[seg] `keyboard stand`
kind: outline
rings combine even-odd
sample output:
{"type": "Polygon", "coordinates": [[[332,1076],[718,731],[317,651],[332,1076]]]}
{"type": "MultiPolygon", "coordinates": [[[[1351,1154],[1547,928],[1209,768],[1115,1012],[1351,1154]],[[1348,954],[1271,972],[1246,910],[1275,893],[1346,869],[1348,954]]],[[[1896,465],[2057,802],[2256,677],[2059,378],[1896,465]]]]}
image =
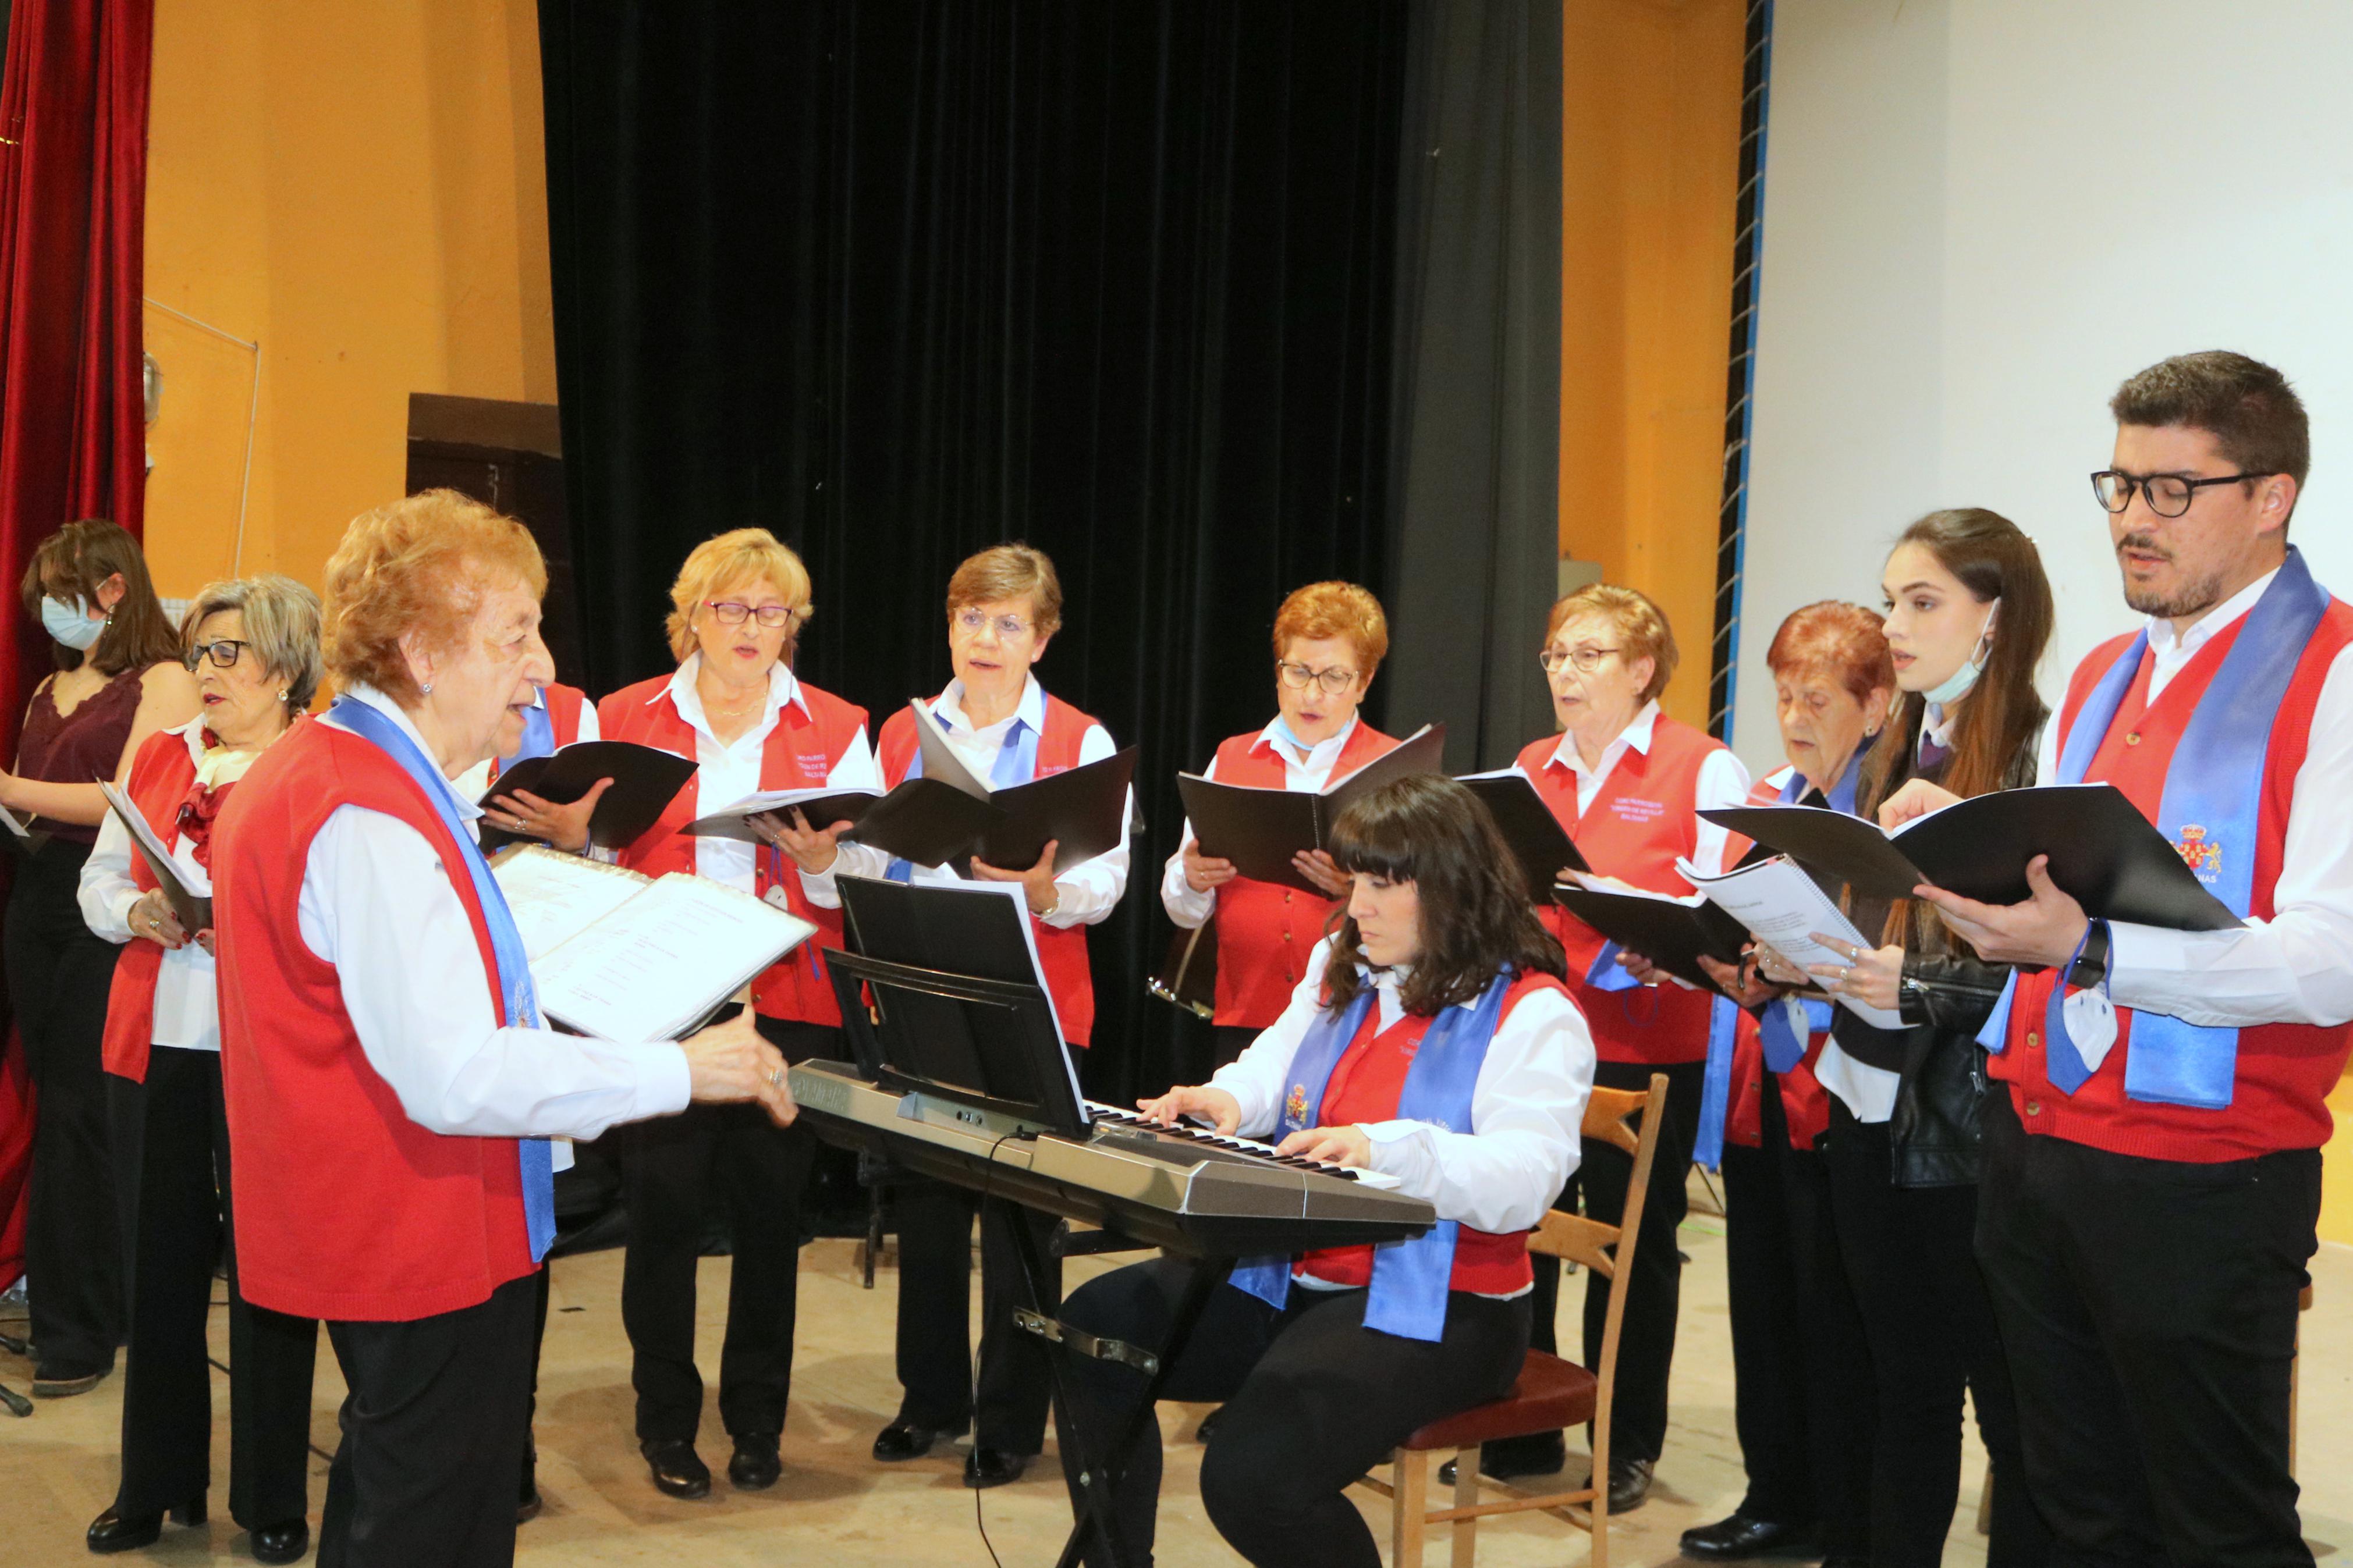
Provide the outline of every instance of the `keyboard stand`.
{"type": "MultiPolygon", "coordinates": [[[[1127,1455],[1152,1419],[1160,1393],[1215,1290],[1225,1282],[1236,1259],[1202,1258],[1175,1310],[1168,1335],[1161,1346],[1146,1348],[1098,1340],[1060,1323],[1042,1311],[1047,1265],[1029,1228],[1008,1215],[1028,1300],[1026,1311],[1017,1309],[1017,1326],[1046,1339],[1051,1398],[1070,1448],[1063,1461],[1075,1470],[1079,1483],[1073,1503],[1075,1521],[1056,1568],[1078,1568],[1092,1535],[1113,1568],[1125,1568],[1141,1562],[1120,1533],[1114,1508],[1116,1488],[1124,1474],[1127,1455]],[[1076,1416],[1066,1384],[1065,1357],[1084,1354],[1135,1366],[1146,1359],[1151,1363],[1139,1400],[1120,1423],[1108,1447],[1098,1446],[1104,1434],[1087,1431],[1076,1416]]],[[[993,1196],[985,1201],[1012,1206],[1009,1200],[993,1196]]]]}

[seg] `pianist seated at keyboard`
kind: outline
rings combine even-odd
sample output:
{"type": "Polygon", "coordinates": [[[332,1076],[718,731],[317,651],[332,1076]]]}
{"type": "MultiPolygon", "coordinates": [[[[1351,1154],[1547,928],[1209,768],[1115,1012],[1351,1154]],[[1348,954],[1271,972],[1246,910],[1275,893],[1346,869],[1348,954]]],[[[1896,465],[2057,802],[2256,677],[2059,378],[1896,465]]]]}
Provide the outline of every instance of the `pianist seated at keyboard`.
{"type": "MultiPolygon", "coordinates": [[[[1378,1564],[1376,1542],[1343,1489],[1420,1426],[1503,1395],[1514,1382],[1528,1343],[1531,1273],[1525,1238],[1577,1166],[1579,1121],[1593,1081],[1594,1051],[1585,1020],[1565,987],[1563,950],[1535,915],[1515,862],[1482,805],[1453,780],[1427,774],[1400,780],[1354,804],[1338,821],[1331,853],[1352,884],[1345,906],[1280,1018],[1206,1086],[1178,1088],[1141,1106],[1155,1121],[1190,1117],[1295,1154],[1377,1171],[1434,1206],[1442,1224],[1417,1241],[1243,1260],[1213,1296],[1163,1391],[1168,1399],[1225,1403],[1200,1471],[1205,1508],[1224,1539],[1253,1564],[1378,1564]]],[[[1195,1266],[1169,1256],[1101,1276],[1067,1300],[1063,1321],[1093,1333],[1157,1349],[1195,1266]]],[[[1138,1561],[1148,1561],[1162,1469],[1156,1419],[1130,1455],[1115,1501],[1122,1530],[1138,1561]]],[[[1142,1374],[1112,1362],[1073,1360],[1082,1427],[1104,1432],[1142,1391],[1142,1374]]],[[[1076,1445],[1062,1432],[1066,1471],[1076,1445]]]]}

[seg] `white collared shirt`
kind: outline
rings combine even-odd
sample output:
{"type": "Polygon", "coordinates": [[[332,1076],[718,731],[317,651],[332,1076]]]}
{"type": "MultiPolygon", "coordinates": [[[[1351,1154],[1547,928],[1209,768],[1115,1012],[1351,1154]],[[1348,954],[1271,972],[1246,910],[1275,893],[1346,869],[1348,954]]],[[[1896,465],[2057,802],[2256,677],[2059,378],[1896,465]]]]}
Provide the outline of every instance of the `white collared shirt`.
{"type": "MultiPolygon", "coordinates": [[[[695,684],[702,662],[699,650],[684,660],[667,687],[652,700],[670,701],[695,735],[697,772],[692,781],[697,811],[719,809],[761,791],[764,748],[785,706],[795,706],[807,717],[810,708],[794,672],[781,660],[771,667],[768,689],[761,718],[731,742],[721,742],[710,724],[695,684]]],[[[696,871],[700,875],[747,892],[755,892],[757,857],[764,847],[744,840],[711,836],[696,839],[696,871]]],[[[879,788],[881,781],[863,724],[825,779],[826,788],[879,788]]]]}
{"type": "MultiPolygon", "coordinates": [[[[988,726],[974,729],[962,710],[963,683],[957,679],[931,705],[960,762],[982,783],[989,784],[1016,718],[1041,736],[1046,714],[1046,694],[1032,674],[1013,713],[988,726]]],[[[1098,923],[1111,913],[1123,895],[1129,869],[1130,847],[1125,835],[1113,848],[1069,868],[1057,879],[1058,902],[1042,922],[1058,930],[1098,923]]],[[[812,904],[825,909],[839,906],[834,878],[844,873],[879,879],[886,873],[892,857],[871,846],[844,841],[833,866],[822,874],[803,873],[803,888],[812,904]]],[[[1081,739],[1078,762],[1082,766],[1114,756],[1117,749],[1103,724],[1092,723],[1081,739]]],[[[961,880],[951,868],[913,868],[913,879],[921,882],[952,882],[961,880]]],[[[1134,820],[1134,794],[1131,786],[1124,810],[1128,822],[1134,820]]]]}
{"type": "MultiPolygon", "coordinates": [[[[1588,813],[1616,763],[1630,749],[1647,756],[1662,710],[1655,700],[1645,704],[1628,726],[1606,748],[1595,767],[1586,766],[1573,734],[1564,733],[1551,759],[1571,769],[1577,781],[1579,818],[1588,813]]],[[[1694,787],[1694,810],[1742,806],[1746,804],[1751,782],[1744,763],[1726,747],[1712,751],[1701,763],[1694,787]]],[[[1704,818],[1698,817],[1692,862],[1709,875],[1722,872],[1729,830],[1704,818]]]]}
{"type": "MultiPolygon", "coordinates": [[[[196,942],[192,931],[184,946],[164,951],[156,978],[151,1038],[154,1046],[216,1052],[220,1050],[215,959],[196,942]]],[[[77,901],[92,933],[121,945],[133,940],[127,917],[142,894],[132,876],[132,844],[129,831],[111,810],[99,826],[97,841],[80,873],[77,901]]],[[[191,893],[202,899],[211,896],[209,874],[195,858],[194,846],[179,833],[176,818],[150,825],[171,850],[174,865],[191,893]]],[[[192,763],[202,762],[204,721],[200,716],[167,731],[183,737],[192,763]]]]}
{"type": "MultiPolygon", "coordinates": [[[[2173,1016],[2200,1026],[2243,1026],[2274,1021],[2329,1025],[2353,1020],[2353,813],[2345,806],[2346,780],[2353,778],[2353,647],[2332,661],[2313,712],[2306,758],[2294,784],[2272,919],[2224,932],[2189,932],[2111,921],[2110,992],[2116,1005],[2173,1016]]],[[[2272,578],[2268,575],[2224,601],[2177,637],[2168,621],[2152,617],[2147,626],[2152,656],[2151,700],[2203,645],[2249,613],[2272,578]]],[[[2062,725],[2053,721],[2043,729],[2038,778],[2056,780],[2062,725]]]]}
{"type": "MultiPolygon", "coordinates": [[[[397,817],[351,804],[334,810],[311,842],[297,905],[301,939],[319,959],[336,967],[342,998],[370,1066],[393,1089],[408,1118],[433,1132],[456,1135],[595,1137],[615,1123],[676,1112],[689,1103],[691,1084],[685,1054],[673,1043],[613,1043],[497,1023],[495,995],[465,906],[426,835],[397,817]]],[[[355,685],[343,693],[384,713],[408,733],[429,759],[432,752],[399,705],[372,689],[355,685]]],[[[479,817],[480,808],[435,774],[462,822],[479,817]]]]}
{"type": "MultiPolygon", "coordinates": [[[[1329,780],[1345,748],[1359,725],[1361,717],[1353,713],[1343,729],[1301,753],[1283,736],[1283,721],[1279,716],[1263,729],[1252,750],[1265,747],[1282,761],[1284,771],[1284,790],[1296,793],[1319,792],[1329,780]]],[[[1180,849],[1166,861],[1161,890],[1164,907],[1176,925],[1195,930],[1211,919],[1217,904],[1217,888],[1195,891],[1186,879],[1181,846],[1194,839],[1189,816],[1185,821],[1179,840],[1180,849]]],[[[1213,781],[1217,776],[1215,756],[1201,776],[1213,781]]]]}
{"type": "MultiPolygon", "coordinates": [[[[1586,1019],[1567,994],[1547,989],[1530,993],[1509,1010],[1496,1030],[1473,1087],[1472,1132],[1456,1132],[1412,1119],[1362,1124],[1371,1142],[1370,1168],[1397,1178],[1402,1193],[1431,1202],[1440,1216],[1495,1234],[1529,1229],[1547,1212],[1580,1163],[1579,1127],[1594,1079],[1595,1053],[1586,1019]]],[[[1276,1129],[1293,1061],[1316,1015],[1331,942],[1326,937],[1311,951],[1304,975],[1281,1016],[1209,1081],[1240,1105],[1240,1134],[1261,1139],[1276,1129]]],[[[1403,973],[1366,971],[1377,987],[1377,1031],[1390,1028],[1405,1016],[1397,995],[1403,973]]]]}

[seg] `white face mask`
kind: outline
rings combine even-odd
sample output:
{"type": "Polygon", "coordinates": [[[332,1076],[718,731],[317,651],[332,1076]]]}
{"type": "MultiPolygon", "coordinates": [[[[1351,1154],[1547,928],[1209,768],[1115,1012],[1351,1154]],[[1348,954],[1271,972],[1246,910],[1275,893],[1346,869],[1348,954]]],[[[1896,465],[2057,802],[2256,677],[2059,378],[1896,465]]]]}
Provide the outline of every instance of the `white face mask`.
{"type": "Polygon", "coordinates": [[[1989,606],[1987,618],[1971,656],[1944,681],[1922,694],[1927,702],[1941,709],[1948,708],[1971,689],[1982,673],[1989,655],[2000,600],[1996,599],[1989,606]]]}
{"type": "Polygon", "coordinates": [[[100,638],[108,623],[102,619],[93,619],[89,616],[80,599],[68,601],[49,595],[41,601],[41,619],[45,631],[60,645],[78,651],[88,651],[100,638]]]}

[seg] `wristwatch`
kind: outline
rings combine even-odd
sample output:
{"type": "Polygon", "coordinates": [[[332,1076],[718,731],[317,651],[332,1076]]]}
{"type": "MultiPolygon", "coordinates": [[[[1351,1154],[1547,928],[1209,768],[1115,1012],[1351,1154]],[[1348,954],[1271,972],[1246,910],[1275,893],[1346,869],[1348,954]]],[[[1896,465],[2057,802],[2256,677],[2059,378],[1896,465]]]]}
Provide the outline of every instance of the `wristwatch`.
{"type": "Polygon", "coordinates": [[[2088,989],[2099,986],[2106,978],[2110,942],[2110,931],[2106,921],[2095,920],[2089,922],[2080,953],[2070,966],[2065,976],[2066,984],[2079,989],[2088,989]]]}

